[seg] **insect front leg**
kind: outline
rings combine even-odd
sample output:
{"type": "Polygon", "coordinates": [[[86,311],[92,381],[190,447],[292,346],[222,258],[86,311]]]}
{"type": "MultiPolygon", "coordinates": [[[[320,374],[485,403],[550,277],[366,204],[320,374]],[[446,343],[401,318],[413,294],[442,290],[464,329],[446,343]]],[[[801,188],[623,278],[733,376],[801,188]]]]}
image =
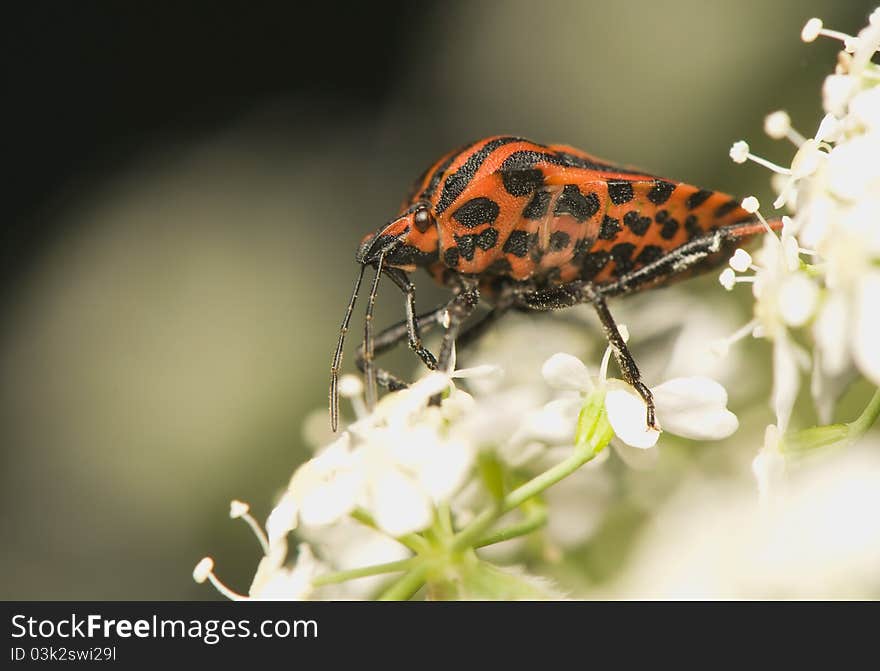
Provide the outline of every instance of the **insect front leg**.
{"type": "Polygon", "coordinates": [[[416,353],[430,370],[436,369],[437,361],[433,354],[422,344],[419,321],[415,315],[415,286],[404,272],[396,268],[390,268],[385,272],[406,296],[406,331],[410,349],[416,353]]]}
{"type": "Polygon", "coordinates": [[[639,392],[647,407],[646,420],[648,427],[658,429],[654,402],[652,392],[642,381],[640,371],[619,330],[607,306],[604,296],[600,294],[590,282],[577,281],[567,284],[520,294],[516,303],[533,310],[551,310],[564,308],[587,302],[593,304],[624,380],[639,392]]]}
{"type": "MultiPolygon", "coordinates": [[[[380,355],[390,350],[409,337],[411,325],[409,317],[383,330],[374,340],[374,356],[380,355]]],[[[411,318],[419,332],[427,332],[433,329],[442,319],[448,306],[444,304],[428,312],[411,318]]],[[[405,388],[409,385],[393,374],[381,368],[376,368],[377,381],[379,385],[392,391],[405,388]]],[[[356,351],[356,365],[361,372],[365,372],[365,351],[361,344],[356,351]]]]}

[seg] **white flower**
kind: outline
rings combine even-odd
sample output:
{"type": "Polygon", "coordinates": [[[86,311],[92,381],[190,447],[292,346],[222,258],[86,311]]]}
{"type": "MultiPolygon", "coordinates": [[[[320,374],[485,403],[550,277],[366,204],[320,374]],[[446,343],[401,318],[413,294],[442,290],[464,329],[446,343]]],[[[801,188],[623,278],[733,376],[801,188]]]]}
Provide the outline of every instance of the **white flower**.
{"type": "Polygon", "coordinates": [[[286,560],[287,550],[286,542],[278,542],[271,548],[269,553],[260,562],[249,590],[249,598],[256,600],[302,600],[308,598],[313,592],[311,581],[318,575],[326,570],[321,563],[317,561],[308,545],[304,543],[298,545],[296,563],[291,567],[283,566],[286,560]]]}
{"type": "MultiPolygon", "coordinates": [[[[818,303],[819,289],[801,268],[799,247],[792,233],[791,223],[785,218],[781,239],[770,231],[765,235],[762,246],[746,264],[744,255],[734,255],[729,266],[719,279],[727,291],[739,283],[751,283],[755,304],[755,318],[728,341],[728,345],[742,336],[755,333],[772,341],[774,345],[773,354],[774,385],[772,402],[779,427],[784,431],[798,393],[800,376],[799,370],[803,365],[804,355],[791,339],[789,329],[804,326],[814,314],[818,303]],[[754,275],[736,275],[735,267],[754,271],[754,275]]],[[[749,209],[760,217],[758,199],[750,198],[749,209]]]]}
{"type": "MultiPolygon", "coordinates": [[[[570,441],[582,402],[582,394],[587,394],[597,387],[606,388],[605,406],[609,422],[617,437],[629,446],[644,449],[652,448],[657,442],[660,432],[647,426],[645,402],[632,387],[620,380],[606,379],[610,347],[606,352],[598,378],[594,379],[584,364],[577,358],[565,353],[557,353],[545,363],[542,372],[549,385],[561,390],[581,392],[550,403],[532,418],[542,420],[538,427],[553,427],[544,437],[558,437],[563,426],[568,428],[567,436],[570,441]]],[[[652,389],[658,423],[666,429],[680,436],[697,440],[718,439],[731,435],[738,426],[737,417],[726,408],[727,394],[723,387],[713,380],[702,377],[689,377],[670,380],[652,389]]]]}
{"type": "Polygon", "coordinates": [[[327,567],[316,559],[307,544],[303,543],[298,546],[297,558],[291,567],[286,565],[288,546],[286,538],[286,532],[282,535],[265,533],[250,515],[248,504],[234,499],[230,506],[230,516],[234,519],[243,519],[253,531],[263,550],[263,557],[260,561],[247,596],[236,593],[219,580],[214,572],[214,561],[209,557],[205,557],[198,563],[193,572],[193,579],[200,584],[207,580],[224,596],[231,600],[302,600],[310,597],[314,590],[312,582],[315,577],[327,571],[327,567]]]}
{"type": "Polygon", "coordinates": [[[751,159],[786,177],[775,206],[791,205],[796,212],[783,230],[781,246],[769,235],[755,261],[753,278],[737,277],[727,268],[719,279],[726,289],[741,281],[753,281],[757,334],[774,341],[774,404],[779,430],[784,432],[797,391],[803,356],[786,331],[805,326],[815,317],[811,329],[815,344],[812,390],[820,414],[827,417],[834,383],[854,367],[880,385],[880,322],[876,308],[880,277],[880,147],[880,69],[871,59],[880,46],[880,10],[873,12],[869,24],[856,37],[825,28],[820,19],[811,19],[801,32],[804,41],[812,41],[821,35],[842,41],[846,52],[841,54],[836,73],[826,78],[822,91],[825,114],[814,138],[796,142],[788,118],[778,113],[767,118],[766,130],[773,137],[790,137],[800,146],[788,169],[751,155],[745,142],[736,142],[730,156],[737,162],[751,159]],[[800,269],[800,253],[810,255],[810,271],[800,269]]]}
{"type": "MultiPolygon", "coordinates": [[[[296,471],[284,496],[267,521],[270,538],[284,536],[300,522],[310,526],[332,525],[360,506],[373,516],[378,526],[393,537],[424,529],[432,523],[435,504],[447,500],[463,482],[470,470],[474,455],[470,445],[459,439],[443,435],[442,424],[450,413],[460,412],[469,402],[470,396],[454,388],[449,377],[440,373],[430,373],[407,389],[385,396],[372,414],[356,422],[336,441],[296,471]],[[450,396],[438,407],[428,407],[429,399],[445,390],[450,390],[450,396]]],[[[458,372],[456,376],[475,374],[494,374],[494,367],[472,371],[458,372]]]]}

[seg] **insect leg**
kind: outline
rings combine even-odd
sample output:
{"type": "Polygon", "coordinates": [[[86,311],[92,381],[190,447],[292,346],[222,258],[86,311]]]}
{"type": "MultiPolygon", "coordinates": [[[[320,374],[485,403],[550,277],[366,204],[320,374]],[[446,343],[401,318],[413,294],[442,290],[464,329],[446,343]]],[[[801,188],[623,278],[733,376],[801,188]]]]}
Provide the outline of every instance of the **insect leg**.
{"type": "Polygon", "coordinates": [[[591,283],[579,281],[555,287],[520,294],[517,300],[519,304],[534,310],[553,310],[588,302],[592,304],[600,320],[605,334],[625,381],[635,388],[645,401],[647,408],[646,418],[648,426],[657,428],[653,396],[649,389],[642,381],[638,367],[623,338],[608,308],[604,297],[591,283]]]}
{"type": "MultiPolygon", "coordinates": [[[[374,338],[374,346],[373,353],[375,357],[392,349],[409,336],[409,321],[405,319],[383,330],[379,335],[374,338]]],[[[413,318],[419,330],[425,332],[432,330],[440,321],[448,306],[444,304],[428,312],[413,318]]],[[[407,388],[407,384],[394,375],[378,367],[376,371],[378,385],[392,390],[407,388]]],[[[365,352],[362,344],[356,352],[356,364],[361,373],[365,368],[365,352]]]]}
{"type": "Polygon", "coordinates": [[[456,346],[458,350],[466,347],[483,335],[487,329],[505,314],[513,307],[515,301],[516,295],[512,288],[506,288],[499,293],[494,302],[493,308],[478,321],[462,331],[456,340],[456,346]]]}
{"type": "Polygon", "coordinates": [[[479,293],[477,281],[462,278],[462,282],[460,286],[459,291],[447,305],[443,316],[446,328],[439,355],[437,368],[447,373],[451,373],[450,367],[454,364],[452,355],[456,340],[463,323],[473,312],[479,301],[479,293]]]}
{"type": "Polygon", "coordinates": [[[617,363],[625,381],[635,388],[637,392],[641,395],[647,406],[646,422],[649,427],[660,430],[656,420],[653,396],[648,387],[643,383],[637,365],[624,340],[608,308],[604,297],[593,291],[590,300],[599,317],[617,363]]]}
{"type": "Polygon", "coordinates": [[[404,272],[396,268],[387,268],[386,273],[406,296],[406,332],[410,347],[422,360],[430,370],[434,370],[437,365],[436,357],[422,344],[419,323],[415,315],[415,286],[404,272]]]}
{"type": "Polygon", "coordinates": [[[669,279],[688,276],[689,272],[696,270],[704,263],[714,264],[713,260],[728,254],[747,237],[761,231],[759,224],[744,222],[746,223],[720,228],[712,232],[693,239],[655,261],[636,270],[620,276],[616,281],[596,287],[596,291],[607,297],[625,294],[660,283],[669,279]]]}

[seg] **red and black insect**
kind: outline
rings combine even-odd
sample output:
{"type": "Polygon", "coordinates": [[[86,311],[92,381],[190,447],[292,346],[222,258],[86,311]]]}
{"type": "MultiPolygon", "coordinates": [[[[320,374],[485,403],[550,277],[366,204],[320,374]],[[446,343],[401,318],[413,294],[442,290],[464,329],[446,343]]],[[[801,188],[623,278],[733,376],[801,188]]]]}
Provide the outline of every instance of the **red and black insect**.
{"type": "Polygon", "coordinates": [[[362,240],[355,258],[362,266],[343,321],[331,369],[330,412],[334,431],[338,421],[338,379],[344,341],[366,266],[376,268],[366,312],[364,337],[356,362],[365,375],[367,403],[372,408],[377,384],[392,390],[406,387],[406,383],[374,365],[374,357],[406,339],[429,369],[449,369],[454,345],[465,346],[508,310],[552,310],[589,302],[595,307],[624,379],[641,394],[647,405],[647,423],[656,427],[653,400],[607,306],[608,298],[652,287],[720,265],[743,241],[767,229],[732,196],[613,165],[570,146],[538,144],[518,137],[499,136],[482,139],[444,155],[418,178],[396,218],[362,240]],[[372,316],[379,280],[384,274],[405,294],[406,319],[372,337],[372,316]],[[408,275],[421,266],[454,293],[450,301],[425,314],[415,315],[415,288],[408,275]],[[422,343],[421,334],[439,324],[446,328],[437,358],[422,343]],[[489,313],[465,330],[461,329],[481,298],[489,303],[489,313]]]}

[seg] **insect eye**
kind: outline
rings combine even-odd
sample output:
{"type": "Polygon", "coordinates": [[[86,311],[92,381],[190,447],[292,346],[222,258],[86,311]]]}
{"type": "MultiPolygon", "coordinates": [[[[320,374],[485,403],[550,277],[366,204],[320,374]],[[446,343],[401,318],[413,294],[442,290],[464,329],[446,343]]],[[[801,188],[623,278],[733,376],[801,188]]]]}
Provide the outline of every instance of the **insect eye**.
{"type": "Polygon", "coordinates": [[[419,231],[424,232],[431,224],[432,217],[427,207],[423,207],[415,211],[413,219],[413,222],[415,226],[419,231]]]}

